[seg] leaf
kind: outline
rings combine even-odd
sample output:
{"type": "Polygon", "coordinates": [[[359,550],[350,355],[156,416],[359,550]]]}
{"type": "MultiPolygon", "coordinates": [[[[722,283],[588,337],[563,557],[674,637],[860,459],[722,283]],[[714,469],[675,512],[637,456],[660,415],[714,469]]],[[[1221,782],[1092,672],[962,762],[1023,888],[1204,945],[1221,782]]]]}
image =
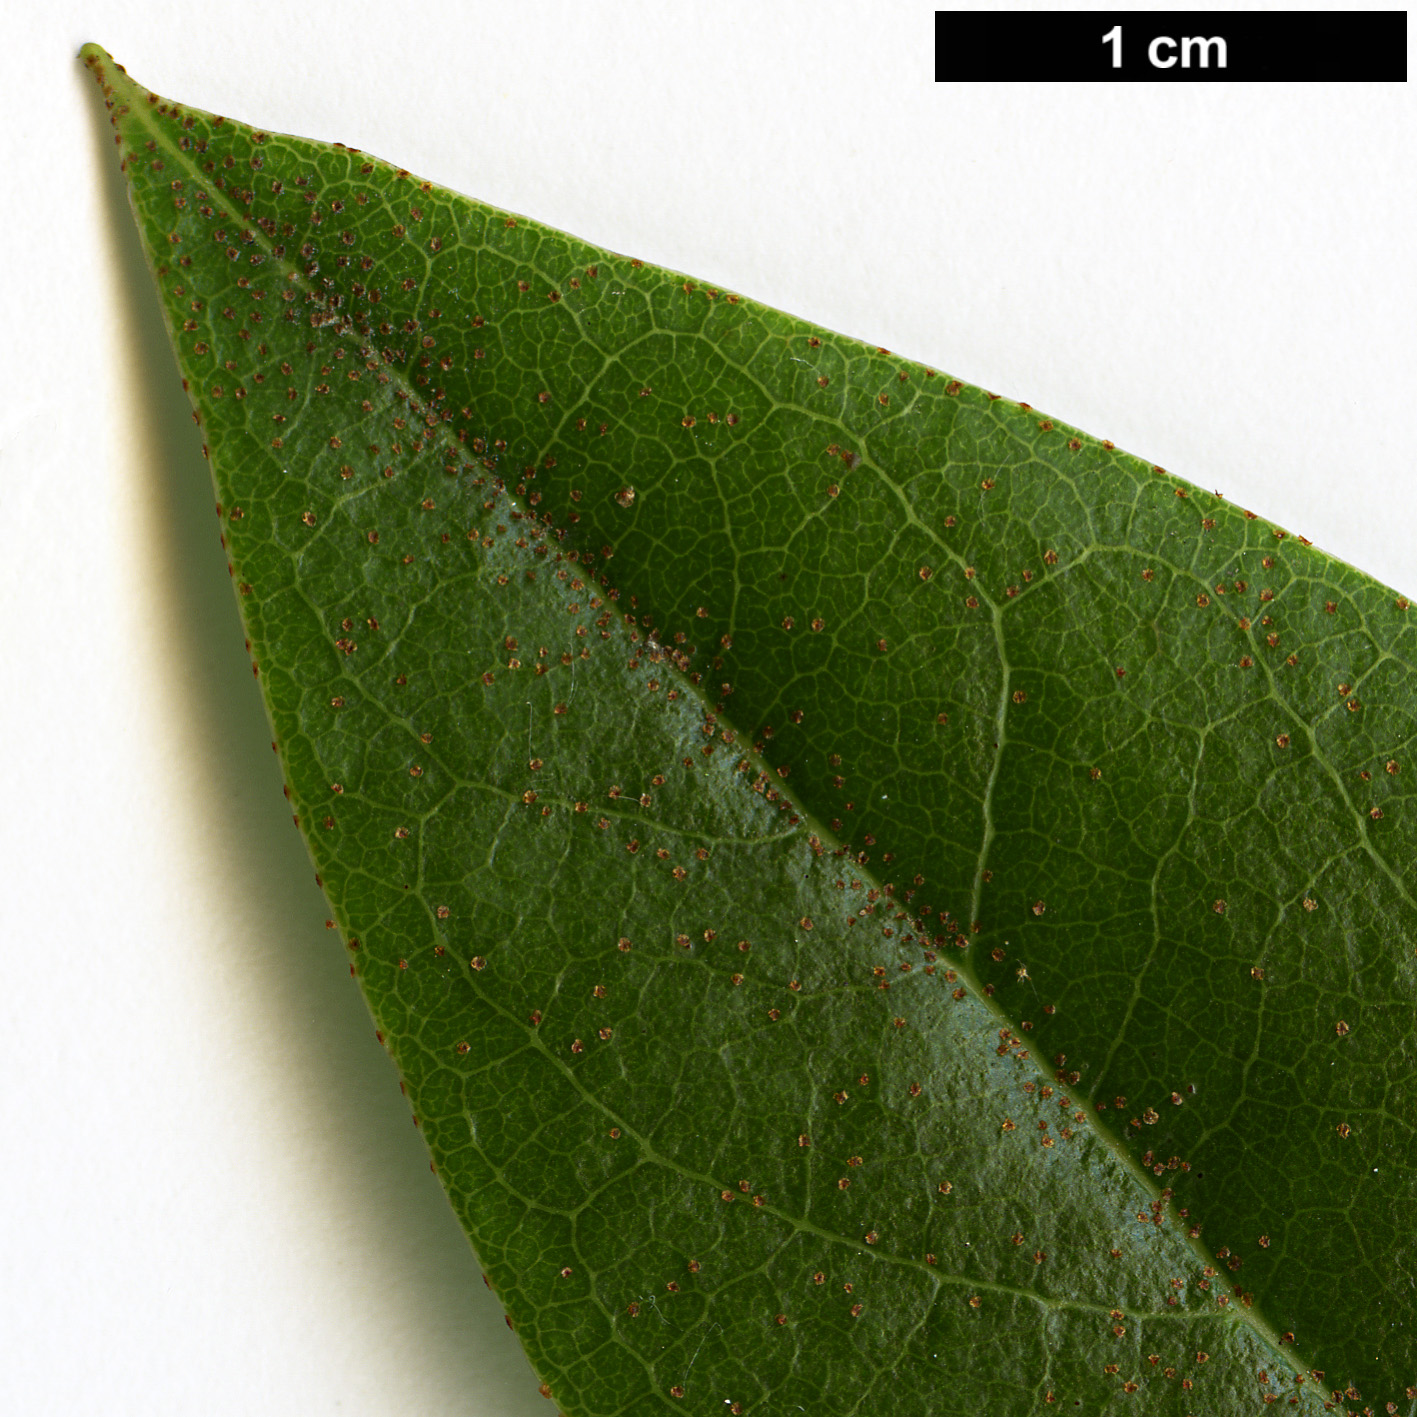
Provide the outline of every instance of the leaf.
{"type": "Polygon", "coordinates": [[[457,1213],[549,1393],[569,1417],[601,1412],[1210,1413],[1410,1403],[1417,1370],[1413,1277],[1413,779],[1414,635],[1407,601],[1265,521],[1052,419],[924,366],[457,196],[354,150],[263,133],[148,94],[91,45],[85,49],[111,108],[135,212],[211,462],[232,574],[296,812],[368,1000],[457,1213]]]}

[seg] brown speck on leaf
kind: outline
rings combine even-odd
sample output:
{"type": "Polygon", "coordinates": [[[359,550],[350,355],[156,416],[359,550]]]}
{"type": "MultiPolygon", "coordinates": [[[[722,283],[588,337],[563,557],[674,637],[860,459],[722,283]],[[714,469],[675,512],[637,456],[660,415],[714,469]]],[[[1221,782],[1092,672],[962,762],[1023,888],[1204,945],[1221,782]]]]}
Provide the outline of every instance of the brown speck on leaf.
{"type": "Polygon", "coordinates": [[[1213,911],[1218,915],[1225,914],[1227,907],[1226,902],[1222,899],[1217,899],[1212,906],[1213,911]]]}
{"type": "Polygon", "coordinates": [[[1339,1036],[1345,1036],[1351,1031],[1350,1027],[1346,1021],[1340,1020],[1335,1023],[1335,1033],[1339,1036]]]}
{"type": "Polygon", "coordinates": [[[1340,1137],[1345,1139],[1351,1135],[1351,1127],[1346,1122],[1342,1122],[1337,1125],[1336,1131],[1340,1137]]]}

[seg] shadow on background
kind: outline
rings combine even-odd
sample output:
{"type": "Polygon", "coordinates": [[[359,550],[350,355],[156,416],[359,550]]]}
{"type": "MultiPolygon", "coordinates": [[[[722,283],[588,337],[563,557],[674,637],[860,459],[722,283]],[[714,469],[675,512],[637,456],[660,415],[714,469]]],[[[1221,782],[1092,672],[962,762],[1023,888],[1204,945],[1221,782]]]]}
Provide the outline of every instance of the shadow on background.
{"type": "MultiPolygon", "coordinates": [[[[409,1274],[415,1311],[406,1315],[400,1361],[463,1410],[495,1417],[547,1417],[532,1371],[503,1323],[501,1307],[481,1282],[479,1268],[429,1163],[388,1060],[373,1038],[373,1023],[348,969],[339,933],[322,928],[327,910],[303,842],[292,825],[263,705],[243,648],[243,634],[215,524],[213,488],[132,218],[103,99],[80,64],[101,157],[109,242],[120,290],[126,384],[148,482],[133,491],[142,504],[142,556],[153,601],[169,611],[160,628],[168,680],[155,688],[153,706],[160,732],[179,746],[174,778],[196,825],[206,832],[211,877],[201,884],[216,907],[251,930],[250,947],[238,964],[249,994],[261,1000],[263,1016],[249,1025],[253,1037],[281,1036],[294,1069],[285,1082],[292,1110],[325,1121],[312,1132],[335,1206],[369,1215],[357,1241],[365,1247],[364,1272],[409,1274]]],[[[231,960],[212,961],[212,973],[231,972],[231,960]]]]}

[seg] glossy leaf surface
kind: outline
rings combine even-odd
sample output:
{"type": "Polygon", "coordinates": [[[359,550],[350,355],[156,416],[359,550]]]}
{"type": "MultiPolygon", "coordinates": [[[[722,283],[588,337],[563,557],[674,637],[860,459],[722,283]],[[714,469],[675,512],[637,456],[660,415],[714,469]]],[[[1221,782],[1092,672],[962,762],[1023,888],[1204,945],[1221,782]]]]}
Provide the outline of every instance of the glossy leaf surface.
{"type": "Polygon", "coordinates": [[[148,95],[92,46],[85,54],[108,95],[135,212],[211,462],[233,577],[296,811],[366,995],[454,1205],[536,1368],[563,1412],[1172,1413],[1413,1406],[1414,923],[1410,762],[1417,645],[1406,600],[1276,527],[1050,418],[922,365],[455,195],[354,150],[265,133],[148,95]]]}

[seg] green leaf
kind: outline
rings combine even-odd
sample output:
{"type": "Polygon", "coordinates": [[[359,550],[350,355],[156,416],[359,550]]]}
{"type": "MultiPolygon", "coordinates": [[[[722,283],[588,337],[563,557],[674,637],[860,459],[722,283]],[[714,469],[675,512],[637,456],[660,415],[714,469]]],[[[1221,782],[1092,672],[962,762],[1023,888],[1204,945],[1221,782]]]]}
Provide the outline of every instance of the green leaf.
{"type": "Polygon", "coordinates": [[[210,459],[234,582],[296,812],[366,996],[454,1205],[537,1370],[568,1417],[605,1412],[1226,1413],[1353,1404],[1411,1412],[1417,1360],[1413,1275],[1413,722],[1417,647],[1407,601],[1267,522],[1037,412],[928,367],[450,193],[354,150],[261,132],[148,94],[93,45],[84,51],[109,100],[135,212],[210,459]]]}

